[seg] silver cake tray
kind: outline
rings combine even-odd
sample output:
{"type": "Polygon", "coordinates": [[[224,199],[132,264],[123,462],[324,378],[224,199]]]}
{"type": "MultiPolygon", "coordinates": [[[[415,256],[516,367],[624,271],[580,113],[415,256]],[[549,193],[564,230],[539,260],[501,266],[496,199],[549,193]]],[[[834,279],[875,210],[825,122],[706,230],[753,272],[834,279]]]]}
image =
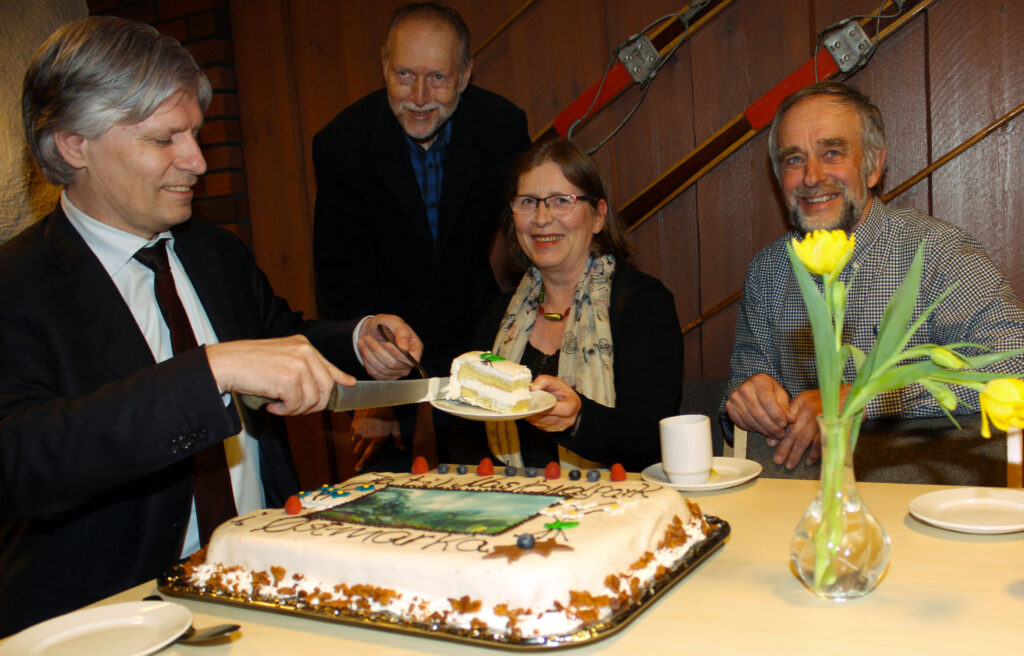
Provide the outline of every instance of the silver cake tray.
{"type": "Polygon", "coordinates": [[[710,530],[705,540],[693,546],[670,573],[641,590],[630,604],[617,610],[609,617],[587,625],[570,634],[518,638],[485,630],[456,629],[443,626],[409,622],[388,613],[369,613],[308,606],[302,598],[288,598],[274,602],[196,587],[185,580],[184,563],[179,563],[162,574],[158,579],[159,590],[168,595],[293,615],[306,618],[487,647],[518,651],[533,651],[581,646],[609,637],[623,629],[724,544],[730,533],[730,525],[717,517],[705,515],[710,530]]]}

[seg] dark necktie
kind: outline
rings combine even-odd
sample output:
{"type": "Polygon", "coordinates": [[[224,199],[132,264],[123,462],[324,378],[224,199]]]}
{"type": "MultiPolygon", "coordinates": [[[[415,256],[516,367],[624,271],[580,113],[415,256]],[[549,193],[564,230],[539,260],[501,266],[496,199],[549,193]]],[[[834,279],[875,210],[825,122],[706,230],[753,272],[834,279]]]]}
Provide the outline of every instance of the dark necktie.
{"type": "MultiPolygon", "coordinates": [[[[194,492],[201,544],[205,545],[213,531],[218,525],[236,516],[236,512],[224,447],[220,442],[194,454],[194,492]]],[[[178,354],[197,347],[194,332],[176,289],[166,250],[167,239],[161,239],[154,245],[140,250],[134,254],[135,259],[155,272],[154,284],[158,305],[170,332],[173,352],[178,354]]]]}

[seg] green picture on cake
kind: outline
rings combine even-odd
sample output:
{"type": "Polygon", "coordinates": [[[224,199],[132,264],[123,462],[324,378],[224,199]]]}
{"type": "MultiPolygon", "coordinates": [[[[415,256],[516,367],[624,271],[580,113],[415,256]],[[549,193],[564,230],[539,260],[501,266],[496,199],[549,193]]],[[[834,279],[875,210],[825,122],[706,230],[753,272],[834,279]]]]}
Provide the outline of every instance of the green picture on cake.
{"type": "Polygon", "coordinates": [[[533,517],[543,508],[562,501],[559,496],[476,491],[409,488],[390,486],[352,501],[318,513],[316,517],[338,522],[417,529],[448,533],[480,534],[491,535],[498,534],[533,517]]]}

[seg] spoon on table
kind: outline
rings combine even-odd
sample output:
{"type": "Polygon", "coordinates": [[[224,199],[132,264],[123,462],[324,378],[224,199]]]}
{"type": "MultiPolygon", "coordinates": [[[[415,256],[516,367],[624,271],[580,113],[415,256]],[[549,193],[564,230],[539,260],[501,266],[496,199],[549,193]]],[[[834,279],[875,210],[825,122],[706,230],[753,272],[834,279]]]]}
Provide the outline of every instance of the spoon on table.
{"type": "Polygon", "coordinates": [[[407,359],[409,363],[415,366],[422,378],[427,379],[429,376],[416,358],[406,351],[397,345],[394,333],[386,326],[382,324],[378,324],[377,328],[380,336],[392,345],[407,359]]]}
{"type": "MultiPolygon", "coordinates": [[[[212,641],[240,630],[240,625],[236,624],[221,624],[208,627],[198,630],[194,626],[190,626],[184,633],[175,640],[175,642],[189,645],[206,643],[212,641]]],[[[151,595],[143,598],[143,601],[165,601],[160,595],[151,595]]]]}

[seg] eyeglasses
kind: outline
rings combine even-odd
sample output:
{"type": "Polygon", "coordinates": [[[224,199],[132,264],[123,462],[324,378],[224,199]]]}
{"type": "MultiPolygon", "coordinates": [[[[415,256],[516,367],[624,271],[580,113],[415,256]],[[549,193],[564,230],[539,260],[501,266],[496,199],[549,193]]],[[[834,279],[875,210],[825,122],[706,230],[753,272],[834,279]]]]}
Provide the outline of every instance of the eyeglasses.
{"type": "Polygon", "coordinates": [[[574,208],[577,201],[589,201],[593,200],[590,196],[584,195],[562,194],[557,194],[542,198],[526,195],[515,195],[509,198],[509,204],[513,213],[521,215],[531,215],[536,214],[542,201],[550,213],[555,216],[562,216],[571,212],[574,208]]]}

